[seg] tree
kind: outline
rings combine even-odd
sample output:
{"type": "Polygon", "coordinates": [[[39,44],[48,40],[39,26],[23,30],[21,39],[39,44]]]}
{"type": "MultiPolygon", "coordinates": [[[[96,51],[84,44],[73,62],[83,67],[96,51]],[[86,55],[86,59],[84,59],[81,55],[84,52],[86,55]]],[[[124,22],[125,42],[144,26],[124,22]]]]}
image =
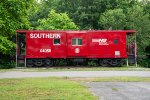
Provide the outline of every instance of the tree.
{"type": "Polygon", "coordinates": [[[103,26],[104,29],[109,29],[110,28],[115,29],[113,30],[124,29],[125,28],[126,18],[125,14],[124,14],[122,9],[115,9],[113,10],[108,10],[102,14],[101,15],[99,19],[99,23],[102,27],[103,26]]]}
{"type": "Polygon", "coordinates": [[[40,19],[47,18],[50,10],[54,9],[55,10],[59,13],[64,13],[65,11],[68,15],[75,23],[81,30],[86,29],[100,29],[103,27],[98,24],[99,16],[107,10],[120,9],[120,8],[124,10],[124,11],[128,8],[138,4],[138,0],[41,0],[41,2],[39,3],[35,3],[35,7],[36,5],[37,7],[36,11],[35,11],[31,9],[30,12],[34,12],[30,17],[31,26],[32,26],[34,30],[37,25],[38,27],[38,22],[36,22],[40,19]]]}
{"type": "Polygon", "coordinates": [[[127,21],[126,28],[129,29],[134,29],[137,31],[136,35],[137,33],[137,37],[138,51],[139,55],[145,55],[145,51],[146,45],[147,47],[150,43],[150,23],[149,14],[145,13],[143,7],[141,7],[136,5],[131,8],[128,8],[128,10],[126,14],[127,21]]]}
{"type": "MultiPolygon", "coordinates": [[[[67,0],[67,1],[68,2],[61,3],[57,9],[57,11],[61,12],[65,12],[64,11],[68,13],[69,15],[73,20],[79,27],[81,30],[85,29],[89,30],[87,29],[98,29],[98,20],[99,16],[101,13],[101,12],[105,11],[107,7],[110,8],[106,5],[109,5],[107,1],[111,1],[109,0],[67,0]]],[[[66,1],[66,0],[60,0],[62,1],[66,1]]]]}
{"type": "Polygon", "coordinates": [[[12,35],[14,35],[15,34],[17,29],[29,29],[29,24],[27,10],[28,12],[28,9],[32,3],[33,0],[3,0],[1,1],[0,2],[0,54],[8,54],[8,55],[13,52],[10,51],[13,49],[15,49],[15,44],[11,41],[12,39],[12,35]]]}
{"type": "Polygon", "coordinates": [[[40,0],[40,2],[35,1],[33,2],[34,6],[33,7],[29,9],[29,18],[30,24],[32,28],[33,29],[34,29],[39,25],[38,21],[39,19],[48,18],[49,11],[53,9],[56,9],[58,5],[58,2],[61,0],[40,0]]]}
{"type": "Polygon", "coordinates": [[[62,12],[67,12],[69,15],[73,20],[79,27],[81,29],[100,29],[103,27],[99,26],[102,24],[98,24],[99,16],[107,10],[120,9],[120,8],[124,10],[138,3],[138,0],[60,0],[59,4],[57,8],[57,11],[62,12]]]}
{"type": "MultiPolygon", "coordinates": [[[[29,27],[28,17],[27,10],[28,5],[27,4],[26,0],[19,1],[17,0],[3,0],[0,4],[0,21],[2,24],[0,27],[0,33],[1,33],[0,35],[5,36],[9,36],[7,37],[11,36],[17,32],[14,30],[19,29],[28,29],[29,27]]],[[[28,2],[30,1],[32,0],[28,0],[28,2]]]]}
{"type": "MultiPolygon", "coordinates": [[[[144,0],[141,2],[144,8],[144,12],[150,15],[150,1],[148,0],[144,0]]],[[[150,19],[150,16],[149,17],[150,19]]]]}
{"type": "Polygon", "coordinates": [[[0,36],[0,55],[1,53],[4,54],[12,54],[13,49],[15,48],[15,44],[8,40],[6,37],[0,36]]]}
{"type": "Polygon", "coordinates": [[[66,13],[57,13],[53,10],[51,10],[48,16],[48,18],[40,19],[39,22],[39,26],[35,29],[44,30],[77,30],[78,28],[72,21],[68,16],[66,13]]]}

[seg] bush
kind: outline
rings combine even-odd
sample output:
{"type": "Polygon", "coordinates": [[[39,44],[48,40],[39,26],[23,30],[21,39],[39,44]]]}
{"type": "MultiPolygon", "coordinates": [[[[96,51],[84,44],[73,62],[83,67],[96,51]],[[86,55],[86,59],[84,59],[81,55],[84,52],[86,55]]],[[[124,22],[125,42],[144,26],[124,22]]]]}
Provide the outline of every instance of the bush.
{"type": "Polygon", "coordinates": [[[57,59],[55,63],[56,66],[63,66],[67,65],[67,63],[65,59],[57,59]]]}
{"type": "Polygon", "coordinates": [[[149,58],[145,56],[146,57],[138,57],[137,61],[139,65],[147,68],[150,68],[150,59],[149,58]]]}
{"type": "Polygon", "coordinates": [[[90,60],[92,61],[88,61],[88,66],[97,66],[97,65],[96,61],[90,60]]]}
{"type": "Polygon", "coordinates": [[[16,67],[15,66],[15,62],[13,61],[9,62],[11,61],[3,63],[0,64],[0,69],[8,69],[16,67]]]}
{"type": "Polygon", "coordinates": [[[3,58],[0,58],[0,69],[5,69],[14,68],[15,66],[15,61],[13,61],[11,60],[9,55],[0,54],[0,56],[3,58]]]}

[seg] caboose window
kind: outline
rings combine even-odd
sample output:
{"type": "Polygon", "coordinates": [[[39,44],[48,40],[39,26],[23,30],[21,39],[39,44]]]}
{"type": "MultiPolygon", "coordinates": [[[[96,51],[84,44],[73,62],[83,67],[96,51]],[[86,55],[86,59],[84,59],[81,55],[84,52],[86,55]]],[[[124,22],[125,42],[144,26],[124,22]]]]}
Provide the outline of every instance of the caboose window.
{"type": "Polygon", "coordinates": [[[76,45],[76,39],[72,39],[72,45],[76,45]]]}
{"type": "Polygon", "coordinates": [[[82,45],[82,39],[78,39],[78,45],[82,45]]]}
{"type": "Polygon", "coordinates": [[[77,45],[82,45],[82,39],[78,38],[74,38],[73,40],[72,38],[72,45],[76,46],[77,45]]]}
{"type": "Polygon", "coordinates": [[[56,45],[60,45],[60,39],[54,39],[54,43],[52,44],[56,45]]]}
{"type": "Polygon", "coordinates": [[[118,44],[118,39],[114,39],[114,44],[118,44]]]}

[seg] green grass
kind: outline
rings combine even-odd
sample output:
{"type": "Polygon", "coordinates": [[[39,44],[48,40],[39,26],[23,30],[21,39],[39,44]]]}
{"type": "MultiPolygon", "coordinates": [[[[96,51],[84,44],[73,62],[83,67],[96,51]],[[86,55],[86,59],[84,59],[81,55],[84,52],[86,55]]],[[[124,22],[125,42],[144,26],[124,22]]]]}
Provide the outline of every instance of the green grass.
{"type": "Polygon", "coordinates": [[[3,100],[46,100],[44,99],[51,100],[96,100],[97,98],[90,93],[86,87],[82,86],[78,83],[74,81],[72,81],[66,78],[26,78],[22,79],[0,79],[0,99],[3,100]]]}
{"type": "Polygon", "coordinates": [[[79,82],[150,82],[150,78],[148,77],[132,77],[128,76],[130,77],[126,76],[128,77],[106,77],[92,78],[71,78],[71,80],[79,82]]]}
{"type": "Polygon", "coordinates": [[[58,67],[44,68],[22,68],[18,69],[20,68],[16,69],[15,68],[13,69],[0,69],[0,72],[12,71],[16,71],[31,72],[43,72],[58,71],[150,71],[150,68],[136,67],[134,66],[130,67],[132,66],[126,67],[81,67],[83,66],[79,67],[65,67],[61,66],[63,67],[58,67]]]}

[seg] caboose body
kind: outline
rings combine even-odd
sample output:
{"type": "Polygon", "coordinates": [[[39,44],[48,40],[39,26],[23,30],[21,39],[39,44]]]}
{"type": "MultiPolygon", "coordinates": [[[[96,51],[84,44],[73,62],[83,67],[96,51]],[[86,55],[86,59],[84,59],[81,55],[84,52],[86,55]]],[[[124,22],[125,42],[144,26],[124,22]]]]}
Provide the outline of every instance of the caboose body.
{"type": "MultiPolygon", "coordinates": [[[[107,30],[91,31],[93,30],[85,31],[55,31],[25,30],[18,30],[17,33],[24,34],[25,34],[25,50],[25,55],[24,57],[26,61],[27,66],[53,66],[55,61],[55,60],[64,59],[68,61],[72,60],[73,61],[77,61],[82,62],[90,60],[96,60],[100,65],[105,66],[111,65],[112,66],[116,66],[120,65],[121,61],[121,59],[127,58],[126,37],[127,34],[130,34],[136,32],[133,30],[125,30],[127,31],[119,30],[107,30]]],[[[19,48],[20,43],[18,42],[17,41],[18,46],[17,51],[17,53],[18,59],[21,54],[21,50],[19,48]]]]}

